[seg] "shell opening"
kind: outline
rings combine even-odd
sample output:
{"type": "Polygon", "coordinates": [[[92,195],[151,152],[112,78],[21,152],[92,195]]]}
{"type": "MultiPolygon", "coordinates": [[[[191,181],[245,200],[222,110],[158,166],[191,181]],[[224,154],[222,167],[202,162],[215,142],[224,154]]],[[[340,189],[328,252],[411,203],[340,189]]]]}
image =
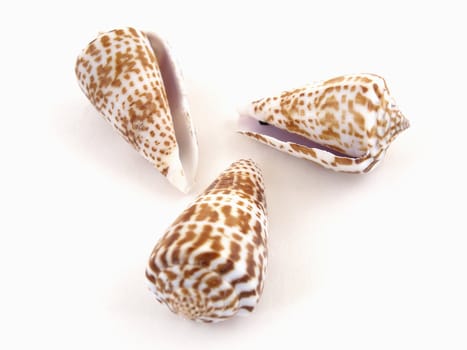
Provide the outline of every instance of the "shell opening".
{"type": "Polygon", "coordinates": [[[179,149],[179,156],[188,184],[192,184],[195,178],[198,161],[197,143],[194,129],[189,112],[188,104],[185,91],[181,79],[181,73],[167,43],[160,37],[153,33],[145,32],[148,39],[158,61],[161,74],[168,101],[174,127],[175,135],[179,149]]]}
{"type": "Polygon", "coordinates": [[[302,136],[288,131],[263,121],[255,119],[254,117],[241,113],[239,119],[238,127],[242,131],[250,132],[271,137],[283,143],[294,143],[311,149],[311,148],[323,150],[342,157],[353,158],[317,143],[302,136]]]}

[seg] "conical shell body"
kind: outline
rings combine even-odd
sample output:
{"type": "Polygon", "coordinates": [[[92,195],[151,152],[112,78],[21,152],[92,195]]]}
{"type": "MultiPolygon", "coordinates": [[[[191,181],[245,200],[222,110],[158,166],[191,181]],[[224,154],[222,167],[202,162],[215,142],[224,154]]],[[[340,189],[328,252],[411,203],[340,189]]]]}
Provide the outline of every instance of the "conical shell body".
{"type": "Polygon", "coordinates": [[[157,300],[165,304],[175,313],[192,320],[208,322],[217,322],[231,317],[237,314],[247,314],[255,308],[262,292],[267,259],[267,219],[263,180],[260,170],[251,160],[239,160],[226,169],[197,199],[194,203],[178,217],[159,241],[152,252],[146,272],[151,291],[156,295],[157,300]]]}
{"type": "Polygon", "coordinates": [[[298,157],[307,159],[333,170],[358,173],[370,171],[383,157],[389,145],[400,132],[410,125],[396,106],[390,94],[384,79],[374,74],[357,74],[343,76],[284,92],[278,95],[264,98],[253,102],[241,111],[242,115],[250,117],[261,122],[262,126],[253,130],[244,130],[240,132],[270,146],[298,157]]]}
{"type": "Polygon", "coordinates": [[[145,158],[150,162],[176,187],[186,192],[193,181],[185,172],[180,159],[180,151],[174,123],[179,125],[179,129],[184,130],[191,156],[191,166],[196,167],[197,161],[197,144],[194,130],[190,117],[187,103],[178,68],[166,43],[157,36],[131,28],[122,28],[101,34],[84,49],[77,59],[75,71],[81,89],[99,112],[120,134],[130,144],[145,158]],[[156,46],[160,49],[157,58],[154,50],[156,46]]]}

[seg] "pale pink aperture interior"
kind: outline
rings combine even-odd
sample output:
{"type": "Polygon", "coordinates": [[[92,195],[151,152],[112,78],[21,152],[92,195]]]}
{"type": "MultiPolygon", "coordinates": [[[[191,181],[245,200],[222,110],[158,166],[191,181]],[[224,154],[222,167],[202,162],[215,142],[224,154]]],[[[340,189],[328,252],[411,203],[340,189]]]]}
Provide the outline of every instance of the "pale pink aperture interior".
{"type": "Polygon", "coordinates": [[[181,74],[171,53],[170,49],[162,38],[153,33],[147,32],[146,34],[157,59],[168,101],[174,127],[175,135],[179,149],[179,156],[188,181],[193,183],[196,171],[198,159],[198,147],[190,117],[188,107],[184,93],[181,74]]]}
{"type": "Polygon", "coordinates": [[[324,146],[317,143],[302,136],[277,127],[273,125],[269,124],[262,124],[256,119],[250,116],[246,115],[240,115],[238,124],[241,131],[247,131],[271,137],[279,141],[287,143],[288,142],[294,143],[310,148],[320,149],[331,153],[338,156],[345,157],[350,157],[347,155],[343,154],[324,146]]]}

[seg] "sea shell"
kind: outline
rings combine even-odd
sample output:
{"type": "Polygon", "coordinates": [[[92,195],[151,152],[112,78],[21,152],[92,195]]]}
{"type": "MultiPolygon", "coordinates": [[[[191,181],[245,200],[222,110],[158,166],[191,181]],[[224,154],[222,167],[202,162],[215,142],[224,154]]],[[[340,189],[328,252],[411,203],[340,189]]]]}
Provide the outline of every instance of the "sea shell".
{"type": "Polygon", "coordinates": [[[259,300],[263,287],[267,258],[267,216],[262,173],[252,160],[239,160],[226,169],[174,222],[159,241],[152,252],[146,272],[150,290],[155,294],[158,301],[167,305],[171,311],[188,319],[205,322],[218,322],[229,318],[237,314],[248,314],[252,312],[259,300]]]}
{"type": "Polygon", "coordinates": [[[78,57],[75,70],[81,89],[99,112],[119,133],[129,143],[164,175],[176,187],[185,193],[193,183],[198,161],[198,147],[194,128],[191,120],[186,96],[182,81],[180,70],[167,43],[154,33],[147,33],[131,28],[122,28],[101,34],[86,47],[78,57]]]}
{"type": "Polygon", "coordinates": [[[253,102],[240,111],[241,133],[289,154],[312,161],[332,170],[355,173],[366,173],[381,161],[388,147],[399,133],[409,127],[409,123],[397,107],[390,94],[384,79],[374,74],[359,74],[338,77],[323,82],[312,84],[253,102]]]}

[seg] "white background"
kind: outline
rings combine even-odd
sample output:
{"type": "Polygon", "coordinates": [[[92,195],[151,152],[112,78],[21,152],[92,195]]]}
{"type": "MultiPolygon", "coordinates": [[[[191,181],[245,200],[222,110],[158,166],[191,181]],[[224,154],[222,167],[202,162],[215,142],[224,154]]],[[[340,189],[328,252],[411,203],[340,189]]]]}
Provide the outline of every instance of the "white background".
{"type": "Polygon", "coordinates": [[[465,147],[467,127],[466,96],[467,68],[465,10],[453,1],[431,2],[388,1],[248,2],[161,1],[55,2],[45,0],[2,6],[0,13],[1,179],[0,186],[0,349],[213,349],[281,348],[340,349],[467,349],[467,256],[465,147]],[[150,251],[167,226],[227,165],[242,157],[252,157],[264,171],[270,219],[268,272],[263,298],[254,314],[215,325],[196,324],[179,318],[157,303],[145,288],[144,271],[150,251]],[[180,194],[101,119],[79,89],[73,72],[77,54],[98,32],[128,25],[161,33],[169,39],[182,65],[200,145],[199,180],[189,195],[180,194]],[[330,172],[235,134],[237,104],[317,80],[354,72],[374,72],[385,77],[395,99],[413,125],[396,139],[380,167],[370,174],[358,176],[330,172]]]}

